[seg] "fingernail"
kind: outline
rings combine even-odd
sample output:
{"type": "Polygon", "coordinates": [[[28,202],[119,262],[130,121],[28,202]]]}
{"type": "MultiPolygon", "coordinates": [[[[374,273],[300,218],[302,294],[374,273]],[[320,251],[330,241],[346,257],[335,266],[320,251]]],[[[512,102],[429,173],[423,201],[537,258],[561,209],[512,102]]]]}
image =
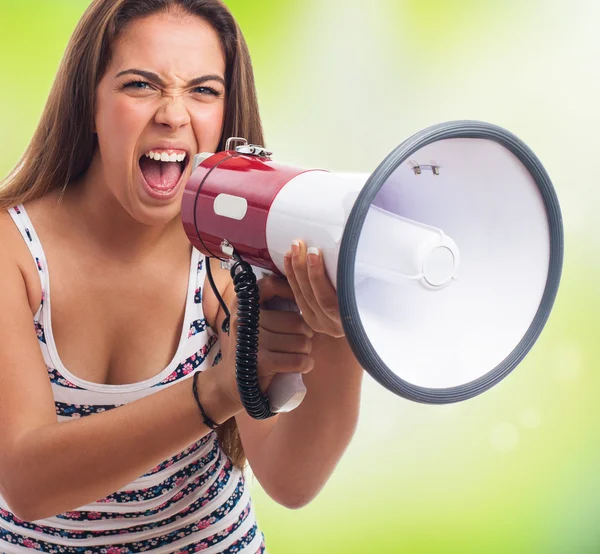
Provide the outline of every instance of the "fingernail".
{"type": "Polygon", "coordinates": [[[297,240],[293,240],[295,241],[292,241],[292,252],[295,256],[296,255],[299,253],[300,249],[300,245],[298,241],[297,240]]]}
{"type": "Polygon", "coordinates": [[[308,264],[312,266],[318,265],[319,261],[319,251],[317,248],[313,247],[309,247],[307,250],[307,254],[308,264]]]}

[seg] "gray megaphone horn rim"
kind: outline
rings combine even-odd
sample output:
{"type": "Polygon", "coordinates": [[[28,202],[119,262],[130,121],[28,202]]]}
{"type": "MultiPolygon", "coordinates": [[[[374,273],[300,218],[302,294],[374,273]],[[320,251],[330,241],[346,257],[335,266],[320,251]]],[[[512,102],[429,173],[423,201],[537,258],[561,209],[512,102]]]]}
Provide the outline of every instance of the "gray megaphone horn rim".
{"type": "Polygon", "coordinates": [[[462,401],[480,394],[500,382],[520,363],[535,343],[547,321],[555,300],[561,276],[564,251],[563,225],[558,199],[550,178],[539,160],[527,145],[509,131],[489,123],[465,120],[441,123],[422,130],[405,141],[389,154],[371,175],[358,196],[345,227],[340,248],[337,275],[337,290],[343,326],[355,356],[368,373],[380,384],[396,394],[417,402],[431,404],[444,404],[462,401]],[[345,268],[354,268],[361,231],[370,207],[380,189],[396,169],[418,150],[436,141],[458,138],[488,139],[497,142],[515,155],[527,169],[537,184],[546,209],[550,233],[550,251],[548,274],[542,299],[530,326],[520,342],[503,361],[486,374],[468,383],[453,387],[436,389],[414,385],[401,378],[388,368],[373,347],[362,324],[355,294],[355,272],[345,268]]]}

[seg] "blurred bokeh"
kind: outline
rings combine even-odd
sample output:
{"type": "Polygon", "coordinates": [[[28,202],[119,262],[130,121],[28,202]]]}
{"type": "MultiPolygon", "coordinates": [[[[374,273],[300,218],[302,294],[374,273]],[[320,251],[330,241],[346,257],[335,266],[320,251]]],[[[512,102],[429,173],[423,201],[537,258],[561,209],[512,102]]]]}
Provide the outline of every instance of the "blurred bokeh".
{"type": "MultiPolygon", "coordinates": [[[[425,406],[398,399],[366,377],[359,428],[349,450],[320,496],[304,510],[289,511],[272,502],[254,482],[254,498],[271,554],[328,553],[592,554],[600,552],[600,370],[600,292],[600,234],[594,212],[600,198],[598,170],[600,114],[600,4],[594,0],[461,1],[425,0],[304,0],[300,2],[227,0],[243,29],[252,54],[268,145],[279,159],[303,166],[362,172],[371,172],[394,147],[419,129],[445,120],[476,119],[495,123],[515,133],[533,149],[553,179],[563,211],[566,245],[563,278],[555,308],[542,335],[525,361],[500,385],[473,400],[450,406],[425,406]]],[[[32,135],[68,38],[89,0],[0,0],[0,175],[5,175],[16,163],[32,135]]]]}

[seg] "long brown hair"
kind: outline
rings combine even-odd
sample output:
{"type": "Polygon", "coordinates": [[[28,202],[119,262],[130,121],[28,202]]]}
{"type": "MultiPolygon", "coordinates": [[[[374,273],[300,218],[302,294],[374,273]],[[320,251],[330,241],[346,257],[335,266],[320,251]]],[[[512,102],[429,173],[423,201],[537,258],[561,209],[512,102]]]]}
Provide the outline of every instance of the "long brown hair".
{"type": "MultiPolygon", "coordinates": [[[[223,131],[218,149],[223,151],[227,137],[240,136],[255,144],[265,144],[259,113],[253,71],[247,46],[237,23],[222,0],[94,0],[81,18],[69,42],[38,126],[30,143],[16,167],[0,184],[0,210],[44,196],[49,191],[59,188],[63,190],[87,172],[97,145],[94,130],[94,120],[96,105],[96,89],[111,59],[113,45],[132,21],[160,12],[174,11],[196,15],[210,24],[220,37],[226,64],[226,105],[223,131]]],[[[245,456],[235,421],[231,419],[217,431],[221,446],[239,468],[245,464],[245,456]]]]}

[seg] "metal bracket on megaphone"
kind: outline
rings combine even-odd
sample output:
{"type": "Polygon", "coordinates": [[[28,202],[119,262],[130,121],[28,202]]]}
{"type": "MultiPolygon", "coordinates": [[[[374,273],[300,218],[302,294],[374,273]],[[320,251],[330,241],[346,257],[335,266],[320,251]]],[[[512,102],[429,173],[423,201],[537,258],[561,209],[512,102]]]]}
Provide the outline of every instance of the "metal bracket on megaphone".
{"type": "Polygon", "coordinates": [[[250,144],[248,142],[245,138],[237,137],[230,137],[226,142],[225,150],[230,151],[232,143],[237,142],[242,142],[243,144],[235,148],[236,152],[243,154],[255,156],[262,158],[269,158],[272,156],[272,152],[266,150],[263,146],[250,144]]]}
{"type": "Polygon", "coordinates": [[[235,263],[235,259],[233,257],[234,249],[230,242],[226,239],[224,239],[221,244],[221,250],[224,255],[228,257],[226,260],[220,259],[220,265],[221,269],[230,270],[235,263]]]}

